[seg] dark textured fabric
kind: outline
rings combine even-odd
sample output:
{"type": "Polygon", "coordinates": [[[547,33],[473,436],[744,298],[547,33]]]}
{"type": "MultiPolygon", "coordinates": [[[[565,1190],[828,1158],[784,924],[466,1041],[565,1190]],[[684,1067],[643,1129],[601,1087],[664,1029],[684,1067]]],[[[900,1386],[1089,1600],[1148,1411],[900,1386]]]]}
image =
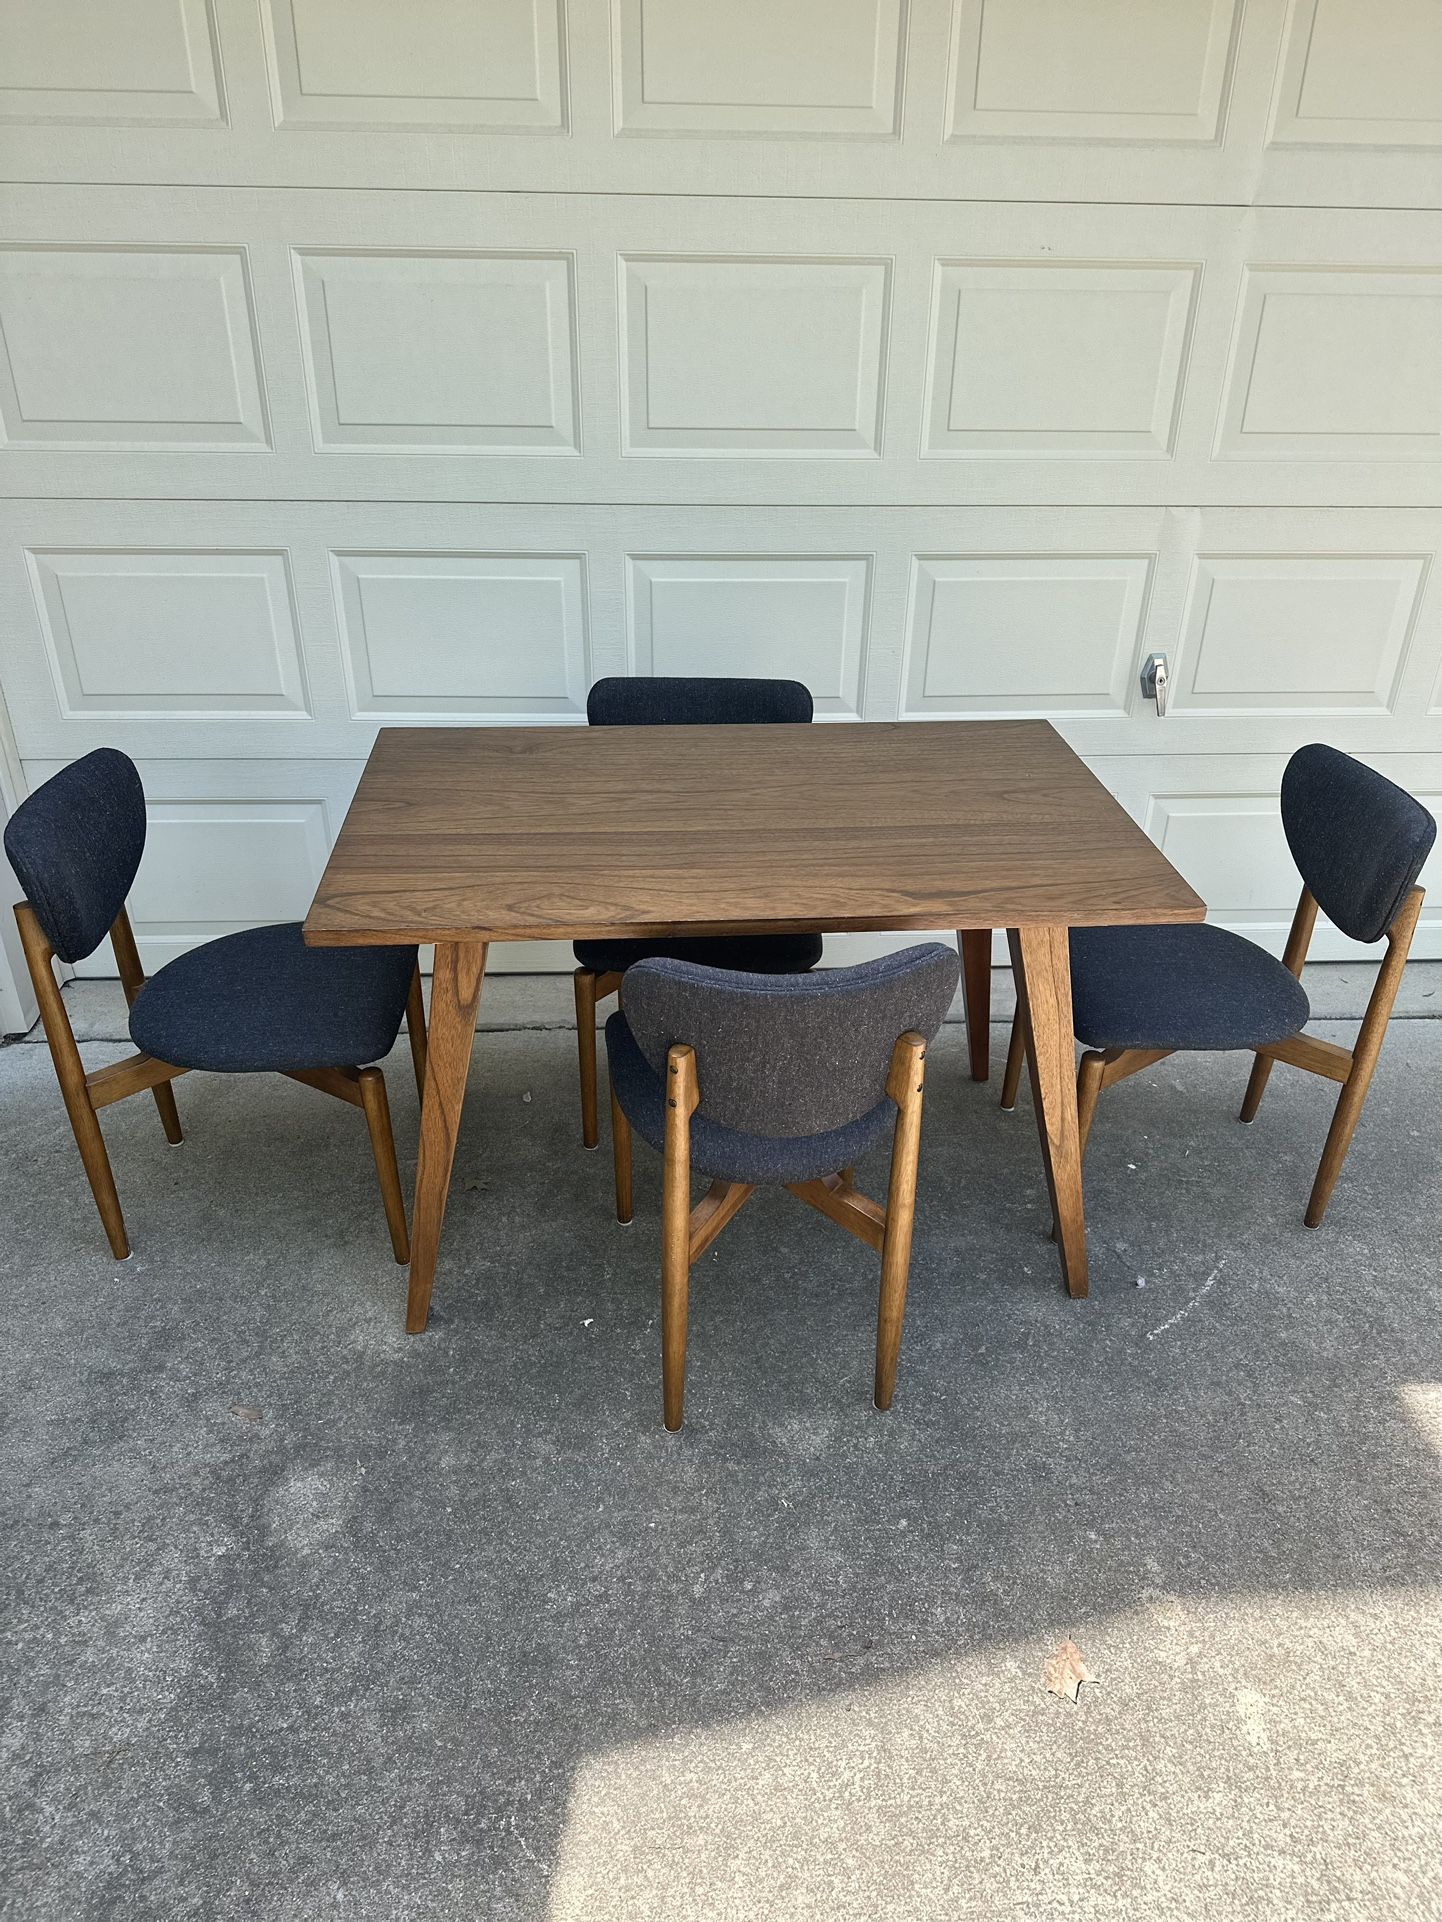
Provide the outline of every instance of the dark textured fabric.
{"type": "MultiPolygon", "coordinates": [[[[849,1167],[887,1134],[895,1122],[896,1107],[885,1097],[865,1114],[847,1125],[821,1134],[781,1137],[754,1134],[730,1129],[697,1112],[690,1124],[692,1170],[707,1176],[756,1183],[782,1183],[808,1180],[849,1167]]],[[[636,1132],[657,1149],[664,1148],[665,1100],[663,1081],[641,1053],[622,1013],[609,1018],[605,1031],[611,1084],[621,1107],[636,1132]]]]}
{"type": "Polygon", "coordinates": [[[179,1066],[223,1072],[242,1072],[362,1066],[381,1059],[396,1041],[416,960],[415,947],[306,947],[298,922],[247,930],[211,941],[168,964],[146,983],[131,1010],[130,1035],[141,1051],[179,1066]]]}
{"type": "Polygon", "coordinates": [[[622,972],[644,959],[659,958],[686,960],[707,967],[771,974],[805,973],[820,961],[823,948],[822,936],[814,934],[704,938],[576,942],[573,952],[579,965],[599,973],[622,972]]]}
{"type": "Polygon", "coordinates": [[[99,947],[120,912],[139,866],[146,839],[145,800],[135,765],[119,750],[104,748],[91,752],[43,784],[18,807],[4,831],[6,855],[55,953],[66,963],[82,960],[99,947]]]}
{"type": "Polygon", "coordinates": [[[1289,846],[1301,876],[1326,915],[1348,936],[1364,943],[1378,940],[1387,932],[1436,840],[1436,823],[1428,811],[1408,793],[1363,763],[1324,744],[1314,744],[1298,749],[1289,762],[1281,785],[1281,812],[1289,846]]]}
{"type": "Polygon", "coordinates": [[[587,717],[591,725],[713,725],[807,723],[813,719],[813,700],[806,686],[793,680],[709,677],[607,677],[595,683],[588,694],[587,717]]]}
{"type": "Polygon", "coordinates": [[[1243,1049],[1283,1038],[1299,1031],[1310,1017],[1306,992],[1279,960],[1233,932],[1206,924],[1073,929],[1070,938],[1075,1033],[1085,1046],[1096,1049],[1122,1047],[1209,1050],[1243,1049]]]}
{"type": "Polygon", "coordinates": [[[621,1001],[633,1037],[654,1072],[662,1074],[670,1046],[688,1043],[696,1052],[701,1114],[728,1129],[771,1137],[826,1134],[868,1114],[884,1091],[894,1045],[901,1034],[914,1029],[929,1040],[935,1035],[953,998],[959,973],[958,954],[942,944],[925,944],[854,967],[789,976],[720,971],[674,960],[645,960],[626,973],[621,1001]]]}

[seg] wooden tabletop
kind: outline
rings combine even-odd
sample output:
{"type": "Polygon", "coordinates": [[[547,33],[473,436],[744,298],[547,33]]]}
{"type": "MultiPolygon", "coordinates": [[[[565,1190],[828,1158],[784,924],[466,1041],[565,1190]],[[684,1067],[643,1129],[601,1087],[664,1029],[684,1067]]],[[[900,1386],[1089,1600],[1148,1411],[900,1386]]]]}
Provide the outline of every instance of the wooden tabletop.
{"type": "Polygon", "coordinates": [[[710,727],[393,728],[381,730],[304,925],[308,942],[325,945],[821,930],[825,932],[1200,921],[1205,905],[1050,725],[1041,720],[710,727]]]}

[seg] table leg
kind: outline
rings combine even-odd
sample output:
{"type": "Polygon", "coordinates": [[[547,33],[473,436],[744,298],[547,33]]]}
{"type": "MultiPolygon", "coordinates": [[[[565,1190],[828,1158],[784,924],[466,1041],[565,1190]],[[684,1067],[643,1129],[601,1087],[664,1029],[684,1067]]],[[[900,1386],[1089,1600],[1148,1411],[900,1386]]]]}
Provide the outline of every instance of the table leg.
{"type": "Polygon", "coordinates": [[[1027,1059],[1055,1222],[1063,1276],[1070,1296],[1083,1298],[1089,1292],[1085,1233],[1068,932],[1064,926],[1041,926],[1008,931],[1019,1008],[1027,1041],[1027,1059]]]}
{"type": "Polygon", "coordinates": [[[414,1214],[406,1329],[412,1335],[426,1328],[439,1244],[475,1032],[476,1020],[487,956],[486,943],[436,943],[414,1214]]]}
{"type": "Polygon", "coordinates": [[[989,1077],[989,1039],[992,931],[988,929],[959,929],[958,940],[963,970],[963,994],[971,1078],[984,1083],[989,1077]]]}

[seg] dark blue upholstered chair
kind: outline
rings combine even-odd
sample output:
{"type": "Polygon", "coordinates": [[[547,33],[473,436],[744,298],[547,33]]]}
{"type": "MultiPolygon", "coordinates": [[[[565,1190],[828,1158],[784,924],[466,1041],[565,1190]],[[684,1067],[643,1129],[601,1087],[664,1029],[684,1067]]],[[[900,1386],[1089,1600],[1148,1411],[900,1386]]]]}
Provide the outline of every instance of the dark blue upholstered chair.
{"type": "Polygon", "coordinates": [[[183,1139],[171,1081],[190,1070],[283,1073],[364,1110],[396,1260],[409,1260],[408,1232],[382,1071],[372,1064],[390,1050],[406,1015],[418,1085],[424,1081],[425,1026],[415,948],[307,948],[298,924],[262,927],[213,940],[171,962],[146,981],[124,903],[141,861],[146,835],[145,799],[137,768],[117,749],[93,751],[38,788],[16,811],[5,830],[4,848],[26,896],[15,912],[62,1094],[107,1236],[117,1260],[131,1252],[97,1112],[132,1093],[152,1091],[168,1141],[183,1139]],[[83,1067],[52,962],[75,963],[94,952],[108,932],[130,1010],[130,1031],[141,1053],[88,1074],[83,1067]]]}
{"type": "Polygon", "coordinates": [[[662,1258],[663,1408],[668,1430],[682,1423],[690,1268],[759,1184],[781,1184],[882,1254],[874,1393],[877,1407],[889,1408],[893,1392],[909,1268],[926,1045],[939,1029],[955,990],[960,962],[951,948],[930,943],[854,967],[788,976],[716,969],[677,959],[646,959],[626,971],[621,1010],[607,1022],[618,1220],[632,1216],[632,1128],[664,1155],[662,1258]],[[884,1210],[854,1188],[851,1166],[889,1133],[892,1138],[890,1187],[884,1210]],[[712,1177],[710,1191],[692,1210],[692,1171],[712,1177]]]}
{"type": "MultiPolygon", "coordinates": [[[[1304,884],[1282,962],[1236,934],[1206,924],[1073,929],[1070,939],[1075,1031],[1085,1050],[1078,1069],[1078,1108],[1084,1149],[1100,1090],[1177,1051],[1247,1049],[1256,1056],[1239,1118],[1253,1121],[1274,1063],[1282,1061],[1342,1085],[1304,1218],[1308,1226],[1320,1226],[1355,1130],[1383,1041],[1423,901],[1417,878],[1436,838],[1436,823],[1422,804],[1371,768],[1329,746],[1312,743],[1291,756],[1281,786],[1283,829],[1304,884]],[[1319,908],[1350,938],[1367,944],[1385,939],[1388,946],[1352,1050],[1304,1034],[1310,1008],[1300,978],[1319,908]]],[[[1025,1049],[1019,1022],[1014,1024],[1001,1105],[1012,1107],[1025,1049]]]]}
{"type": "MultiPolygon", "coordinates": [[[[575,994],[584,1146],[594,1148],[598,1142],[596,1005],[618,989],[625,970],[644,958],[657,957],[690,960],[709,967],[777,974],[803,973],[821,959],[823,942],[819,932],[784,935],[576,942],[575,994]]],[[[692,677],[608,677],[593,684],[587,699],[587,719],[592,726],[797,724],[813,720],[813,700],[807,688],[794,680],[692,677]]]]}

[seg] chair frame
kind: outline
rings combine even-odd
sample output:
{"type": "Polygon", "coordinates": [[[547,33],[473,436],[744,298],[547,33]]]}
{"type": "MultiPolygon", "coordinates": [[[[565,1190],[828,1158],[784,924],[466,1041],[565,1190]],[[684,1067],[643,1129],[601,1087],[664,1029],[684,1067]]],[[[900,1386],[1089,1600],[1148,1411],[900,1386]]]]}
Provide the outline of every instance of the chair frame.
{"type": "MultiPolygon", "coordinates": [[[[1281,1062],[1338,1084],[1341,1088],[1304,1216],[1305,1226],[1321,1226],[1363,1108],[1400,986],[1425,896],[1421,886],[1412,887],[1384,937],[1387,944],[1355,1042],[1350,1050],[1302,1031],[1252,1050],[1255,1058],[1238,1117],[1249,1124],[1255,1119],[1274,1064],[1281,1062]]],[[[1077,1098],[1080,1144],[1084,1153],[1100,1092],[1177,1051],[1115,1048],[1083,1052],[1077,1070],[1077,1098]]],[[[1300,980],[1319,910],[1315,897],[1303,886],[1283,957],[1284,966],[1300,980]]],[[[1025,1054],[1025,1041],[1019,1017],[1013,1024],[1000,1104],[1005,1111],[1014,1108],[1025,1054]]]]}
{"type": "MultiPolygon", "coordinates": [[[[884,1412],[892,1403],[902,1333],[913,1232],[927,1043],[921,1034],[909,1030],[894,1044],[885,1091],[897,1105],[887,1202],[884,1208],[855,1187],[852,1169],[797,1183],[780,1184],[881,1255],[881,1266],[873,1402],[884,1412]]],[[[754,1191],[756,1184],[717,1178],[694,1208],[691,1201],[690,1120],[700,1103],[695,1052],[689,1044],[676,1044],[668,1051],[662,1206],[662,1360],[664,1424],[668,1431],[679,1431],[683,1421],[690,1271],[754,1191]]],[[[632,1129],[612,1089],[611,1104],[617,1220],[626,1225],[633,1215],[632,1129]]]]}
{"type": "MultiPolygon", "coordinates": [[[[117,1261],[129,1258],[130,1245],[98,1114],[103,1107],[147,1089],[153,1094],[167,1141],[176,1146],[184,1140],[171,1083],[191,1070],[139,1053],[90,1073],[85,1070],[54,970],[55,953],[31,905],[25,900],[14,906],[20,936],[62,1096],[109,1245],[117,1261]]],[[[395,1258],[401,1265],[409,1261],[409,1233],[382,1069],[372,1066],[283,1071],[288,1077],[361,1109],[365,1116],[395,1258]]],[[[126,907],[122,905],[109,933],[127,1005],[133,1005],[146,981],[126,907]]],[[[407,1000],[407,1025],[418,1091],[424,1096],[427,1041],[421,979],[415,970],[407,1000]]]]}
{"type": "MultiPolygon", "coordinates": [[[[575,970],[574,982],[583,1136],[583,1146],[593,1150],[599,1143],[597,1025],[597,1005],[620,990],[622,975],[618,972],[598,973],[580,966],[575,970]]],[[[974,1081],[985,1082],[989,1079],[989,1035],[992,929],[969,929],[956,931],[962,962],[962,980],[970,1073],[974,1081]]]]}

